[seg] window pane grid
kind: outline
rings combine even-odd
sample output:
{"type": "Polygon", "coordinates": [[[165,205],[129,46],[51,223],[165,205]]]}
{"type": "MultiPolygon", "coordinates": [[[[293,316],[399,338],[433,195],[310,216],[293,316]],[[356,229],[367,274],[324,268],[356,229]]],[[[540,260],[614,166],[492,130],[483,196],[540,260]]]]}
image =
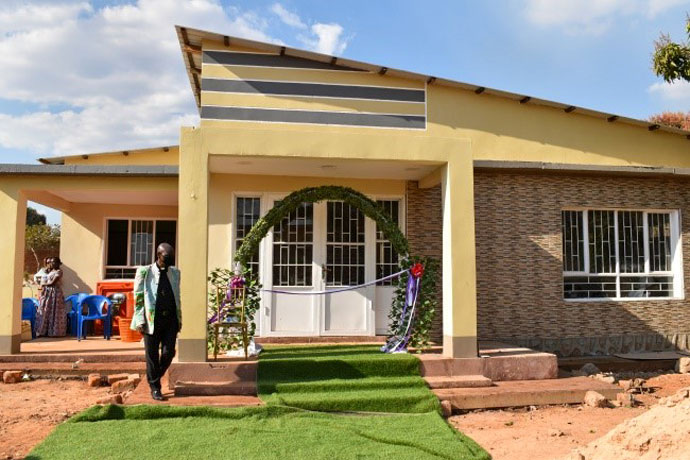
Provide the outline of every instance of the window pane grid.
{"type": "Polygon", "coordinates": [[[615,234],[614,211],[588,211],[589,233],[589,260],[590,264],[589,273],[614,273],[616,264],[615,253],[615,234]]]}
{"type": "Polygon", "coordinates": [[[142,265],[147,265],[153,262],[153,221],[147,220],[133,220],[131,223],[131,234],[130,239],[131,243],[130,254],[130,264],[135,266],[142,265]]]}
{"type": "MultiPolygon", "coordinates": [[[[399,256],[388,239],[387,240],[377,223],[376,230],[376,278],[379,279],[392,274],[399,270],[399,256]]],[[[387,213],[394,222],[399,222],[399,200],[378,200],[377,202],[387,213]]],[[[377,286],[390,286],[395,284],[396,280],[391,279],[377,283],[377,286]]]]}
{"type": "Polygon", "coordinates": [[[648,213],[649,239],[650,269],[652,272],[666,271],[671,271],[671,242],[670,219],[670,215],[663,213],[648,213]]]}
{"type": "Polygon", "coordinates": [[[298,208],[285,217],[274,227],[273,256],[273,286],[312,286],[313,234],[313,203],[303,203],[298,208]]]}
{"type": "Polygon", "coordinates": [[[326,286],[347,286],[360,284],[364,283],[365,267],[365,241],[364,214],[357,208],[346,203],[338,201],[327,201],[327,232],[326,255],[326,286]]]}
{"type": "Polygon", "coordinates": [[[581,211],[563,210],[562,215],[564,290],[564,299],[598,299],[666,298],[674,296],[674,276],[672,272],[672,224],[670,212],[650,212],[631,210],[593,210],[581,211]],[[588,257],[589,263],[586,268],[584,262],[588,257]]]}
{"type": "Polygon", "coordinates": [[[583,212],[573,211],[562,211],[563,256],[563,269],[567,272],[581,272],[585,271],[584,249],[583,212]]]}
{"type": "MultiPolygon", "coordinates": [[[[250,230],[260,217],[260,198],[256,197],[237,197],[236,202],[236,233],[235,248],[239,249],[250,230]]],[[[253,273],[258,274],[260,269],[259,258],[259,249],[253,254],[247,264],[250,269],[253,273]]]]}
{"type": "Polygon", "coordinates": [[[644,237],[643,212],[631,211],[618,211],[618,221],[619,253],[620,269],[621,273],[644,273],[644,237]]]}

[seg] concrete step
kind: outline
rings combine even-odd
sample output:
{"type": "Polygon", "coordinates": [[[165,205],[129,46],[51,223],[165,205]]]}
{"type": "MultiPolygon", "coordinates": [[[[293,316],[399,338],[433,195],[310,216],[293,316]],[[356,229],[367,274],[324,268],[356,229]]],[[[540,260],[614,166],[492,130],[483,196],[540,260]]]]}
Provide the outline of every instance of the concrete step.
{"type": "Polygon", "coordinates": [[[585,377],[572,377],[555,379],[520,381],[496,381],[492,387],[466,388],[438,389],[432,390],[440,400],[448,400],[455,410],[464,410],[515,407],[570,404],[577,404],[582,403],[585,393],[590,390],[597,391],[610,400],[615,400],[616,394],[622,391],[619,386],[602,382],[585,377]]]}
{"type": "Polygon", "coordinates": [[[507,351],[497,351],[474,358],[451,358],[436,354],[419,354],[421,375],[425,377],[482,375],[494,381],[513,381],[557,378],[558,372],[557,357],[553,354],[538,352],[527,349],[518,348],[507,351]]]}
{"type": "Polygon", "coordinates": [[[175,396],[210,396],[233,395],[238,395],[257,396],[257,391],[256,382],[241,381],[211,382],[195,381],[191,382],[177,381],[174,386],[174,392],[175,396]]]}
{"type": "Polygon", "coordinates": [[[173,363],[167,373],[169,388],[178,396],[242,395],[257,395],[257,361],[231,361],[224,362],[173,363]]]}
{"type": "Polygon", "coordinates": [[[493,385],[492,380],[482,375],[464,375],[460,376],[432,376],[424,378],[428,385],[432,389],[468,388],[488,387],[493,385]]]}
{"type": "Polygon", "coordinates": [[[39,354],[25,353],[6,355],[0,355],[0,363],[26,363],[30,362],[39,363],[73,363],[81,359],[85,363],[120,363],[145,362],[145,356],[143,350],[140,352],[124,352],[120,354],[112,353],[61,353],[39,354]]]}
{"type": "Polygon", "coordinates": [[[87,375],[91,373],[99,373],[103,375],[123,373],[145,373],[146,369],[146,362],[123,362],[101,363],[82,363],[76,366],[72,363],[60,362],[0,362],[0,373],[9,370],[19,370],[28,373],[33,376],[38,377],[77,376],[87,375]]]}
{"type": "Polygon", "coordinates": [[[203,396],[183,396],[177,395],[172,391],[166,390],[169,386],[168,377],[168,373],[162,378],[162,382],[164,395],[167,399],[164,401],[154,401],[151,397],[149,386],[144,379],[124,402],[127,405],[145,404],[152,405],[189,406],[237,407],[262,405],[263,403],[258,397],[249,395],[225,395],[203,396]]]}

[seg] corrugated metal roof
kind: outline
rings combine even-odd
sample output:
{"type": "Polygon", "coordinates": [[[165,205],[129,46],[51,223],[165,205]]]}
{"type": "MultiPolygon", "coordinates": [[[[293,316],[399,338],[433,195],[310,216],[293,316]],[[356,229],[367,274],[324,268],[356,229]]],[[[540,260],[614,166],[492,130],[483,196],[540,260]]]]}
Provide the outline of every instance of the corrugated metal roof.
{"type": "Polygon", "coordinates": [[[445,86],[474,92],[479,95],[491,95],[512,100],[519,103],[544,106],[570,113],[582,114],[611,122],[618,122],[636,126],[652,131],[663,131],[683,136],[690,140],[690,131],[614,114],[602,112],[572,105],[500,90],[478,85],[422,74],[392,68],[319,53],[231,36],[177,25],[176,30],[188,76],[198,106],[200,110],[200,74],[202,66],[200,50],[202,39],[212,40],[273,53],[308,59],[327,64],[351,67],[357,69],[379,73],[383,72],[390,76],[427,82],[429,84],[445,86]],[[195,51],[188,51],[195,48],[195,51]]]}

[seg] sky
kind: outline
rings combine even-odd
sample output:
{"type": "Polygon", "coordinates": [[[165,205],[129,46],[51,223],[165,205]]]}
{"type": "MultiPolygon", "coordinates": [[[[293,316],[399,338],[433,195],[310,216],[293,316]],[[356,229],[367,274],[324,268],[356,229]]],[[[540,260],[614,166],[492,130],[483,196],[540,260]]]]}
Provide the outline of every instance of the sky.
{"type": "MultiPolygon", "coordinates": [[[[0,1],[0,135],[0,163],[35,163],[37,158],[178,144],[180,125],[198,125],[198,115],[173,26],[177,24],[341,56],[380,65],[428,74],[641,119],[662,111],[690,110],[690,83],[667,84],[653,74],[651,67],[653,44],[662,32],[679,42],[685,39],[685,18],[690,9],[690,0],[502,0],[484,1],[438,0],[432,3],[415,0],[246,0],[4,0],[0,1]]],[[[59,213],[37,206],[52,223],[59,223],[59,213]]]]}

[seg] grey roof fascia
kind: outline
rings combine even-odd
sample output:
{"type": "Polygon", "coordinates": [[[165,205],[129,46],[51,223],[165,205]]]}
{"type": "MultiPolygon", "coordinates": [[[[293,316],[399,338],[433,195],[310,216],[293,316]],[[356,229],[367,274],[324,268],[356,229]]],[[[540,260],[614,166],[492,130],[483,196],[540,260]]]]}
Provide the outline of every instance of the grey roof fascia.
{"type": "Polygon", "coordinates": [[[55,175],[78,176],[125,176],[130,177],[137,176],[160,177],[175,177],[179,175],[179,166],[141,166],[137,165],[131,166],[107,165],[46,165],[24,164],[0,164],[0,175],[55,175]]]}
{"type": "Polygon", "coordinates": [[[620,174],[645,174],[668,175],[686,176],[690,175],[690,169],[686,168],[657,167],[639,166],[614,166],[583,164],[566,164],[562,163],[507,161],[485,160],[475,160],[473,164],[475,169],[492,169],[515,170],[534,171],[557,172],[584,172],[597,173],[620,174]]]}

